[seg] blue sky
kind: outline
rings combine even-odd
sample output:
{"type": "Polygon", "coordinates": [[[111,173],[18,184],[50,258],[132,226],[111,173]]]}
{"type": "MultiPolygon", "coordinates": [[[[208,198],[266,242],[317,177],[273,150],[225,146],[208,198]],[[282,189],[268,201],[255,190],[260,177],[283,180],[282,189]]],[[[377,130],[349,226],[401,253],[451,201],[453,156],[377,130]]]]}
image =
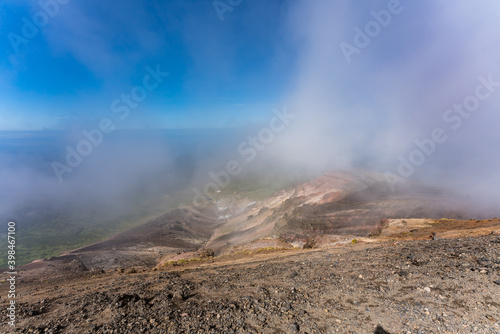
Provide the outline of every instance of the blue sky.
{"type": "MultiPolygon", "coordinates": [[[[465,0],[420,1],[402,0],[375,0],[370,2],[285,0],[243,0],[220,18],[212,0],[134,1],[61,0],[11,1],[2,2],[0,13],[0,130],[29,130],[95,126],[102,117],[115,116],[110,108],[113,101],[142,83],[147,66],[170,73],[125,120],[115,123],[119,128],[172,128],[229,127],[266,122],[275,108],[287,107],[305,115],[301,122],[302,127],[293,137],[316,137],[321,144],[333,133],[339,134],[334,140],[337,146],[353,132],[359,135],[348,142],[364,147],[381,141],[399,150],[398,144],[412,146],[413,138],[439,122],[444,109],[470,92],[478,76],[499,73],[498,1],[490,0],[476,3],[465,0]],[[354,43],[356,26],[364,31],[366,23],[374,20],[372,12],[384,11],[395,2],[399,10],[371,41],[347,62],[339,47],[340,42],[354,43]],[[17,53],[11,42],[13,34],[21,37],[27,21],[31,22],[43,12],[42,4],[59,4],[56,12],[34,36],[19,44],[17,53]],[[361,120],[368,120],[362,131],[351,130],[362,124],[361,120]]],[[[318,144],[313,141],[301,146],[307,147],[318,144]]],[[[238,1],[219,0],[227,5],[238,1]]]]}
{"type": "Polygon", "coordinates": [[[171,73],[140,105],[120,126],[124,128],[141,128],[156,127],[165,128],[238,126],[262,121],[281,100],[296,62],[296,54],[284,28],[288,4],[283,1],[244,1],[224,13],[222,21],[211,1],[122,1],[118,3],[109,1],[67,1],[43,0],[55,12],[53,16],[38,13],[44,9],[37,1],[4,1],[0,10],[1,25],[0,60],[0,130],[60,129],[76,123],[88,123],[110,114],[110,103],[122,94],[129,94],[133,87],[141,84],[147,66],[154,68],[159,65],[162,71],[171,73]],[[44,15],[48,19],[34,36],[19,43],[10,33],[23,37],[24,17],[30,22],[44,15]]]}
{"type": "MultiPolygon", "coordinates": [[[[215,0],[224,4],[236,4],[220,18],[211,0],[132,1],[62,0],[6,0],[0,7],[0,130],[68,130],[59,151],[64,156],[66,144],[74,147],[83,138],[81,130],[97,128],[102,118],[112,118],[116,127],[122,129],[151,129],[219,128],[255,125],[247,129],[265,129],[274,113],[274,108],[288,110],[296,116],[293,122],[268,145],[260,158],[264,161],[274,160],[286,167],[319,171],[358,167],[401,175],[401,163],[420,155],[412,175],[433,183],[441,183],[492,199],[499,198],[500,133],[500,2],[496,0],[374,0],[370,1],[330,0],[215,0]],[[170,73],[121,121],[111,107],[114,102],[140,88],[151,68],[170,73]],[[11,44],[12,36],[26,35],[33,20],[42,20],[47,17],[44,26],[16,48],[11,44]],[[448,138],[424,155],[418,143],[427,142],[437,128],[448,138]],[[454,105],[477,101],[471,114],[452,111],[454,105]],[[42,12],[44,4],[60,3],[56,14],[50,17],[42,12]],[[356,48],[356,52],[346,56],[342,42],[356,48]],[[477,100],[476,92],[489,92],[487,99],[477,100]]],[[[108,161],[125,162],[109,154],[92,169],[90,161],[106,150],[103,144],[81,169],[99,170],[101,166],[109,166],[109,175],[114,176],[116,168],[108,161]]],[[[241,139],[224,142],[237,157],[239,144],[247,140],[245,131],[241,131],[241,139]]],[[[27,179],[14,168],[11,174],[4,173],[6,181],[27,179]]],[[[151,155],[151,166],[155,166],[155,150],[151,155]]],[[[40,182],[40,189],[46,189],[45,183],[40,182]]]]}

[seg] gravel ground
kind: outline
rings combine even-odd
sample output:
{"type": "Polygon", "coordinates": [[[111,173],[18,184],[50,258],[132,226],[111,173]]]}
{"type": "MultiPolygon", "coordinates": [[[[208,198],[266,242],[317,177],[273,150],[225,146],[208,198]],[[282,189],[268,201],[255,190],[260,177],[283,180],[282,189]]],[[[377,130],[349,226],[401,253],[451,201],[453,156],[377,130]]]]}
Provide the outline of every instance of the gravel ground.
{"type": "Polygon", "coordinates": [[[78,278],[62,279],[58,278],[35,281],[18,281],[17,325],[14,329],[7,325],[7,283],[0,284],[1,320],[0,332],[39,333],[500,333],[500,236],[491,236],[451,239],[405,241],[367,244],[361,243],[327,249],[299,250],[288,250],[239,258],[216,259],[213,263],[193,264],[156,271],[149,268],[86,274],[78,278]]]}

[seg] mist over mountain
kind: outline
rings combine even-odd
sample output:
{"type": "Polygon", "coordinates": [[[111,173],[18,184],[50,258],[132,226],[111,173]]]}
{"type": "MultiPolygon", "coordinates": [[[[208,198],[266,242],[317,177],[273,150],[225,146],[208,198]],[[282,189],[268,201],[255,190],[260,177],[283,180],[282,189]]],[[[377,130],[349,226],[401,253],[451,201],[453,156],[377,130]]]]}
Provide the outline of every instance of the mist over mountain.
{"type": "Polygon", "coordinates": [[[500,167],[500,2],[496,0],[373,0],[369,1],[293,0],[131,0],[111,1],[25,0],[0,3],[0,250],[0,332],[53,333],[499,333],[500,167]]]}
{"type": "Polygon", "coordinates": [[[460,1],[431,2],[393,1],[370,1],[370,9],[360,9],[356,3],[320,1],[313,3],[298,1],[291,8],[287,23],[295,42],[302,47],[291,90],[286,99],[288,105],[293,107],[300,119],[279,140],[275,152],[291,163],[307,164],[313,168],[326,169],[357,167],[392,173],[389,180],[413,178],[434,184],[452,188],[493,205],[497,204],[499,177],[497,167],[500,161],[495,147],[499,139],[497,130],[500,119],[498,108],[500,100],[500,63],[495,55],[498,51],[498,37],[492,32],[499,27],[494,12],[499,6],[491,2],[476,4],[460,1]]]}
{"type": "MultiPolygon", "coordinates": [[[[261,187],[266,195],[290,185],[317,178],[327,172],[359,170],[380,173],[391,191],[416,183],[456,193],[485,215],[496,215],[499,195],[498,110],[500,99],[500,64],[498,60],[497,2],[472,3],[464,1],[375,1],[364,4],[323,1],[234,2],[230,7],[192,1],[138,4],[127,0],[119,12],[110,4],[96,2],[55,4],[56,14],[28,38],[23,35],[35,22],[33,18],[48,10],[44,4],[7,5],[5,60],[0,63],[1,84],[0,187],[0,218],[19,221],[19,227],[41,226],[55,237],[58,230],[80,245],[143,223],[143,219],[183,207],[214,200],[220,194],[237,193],[261,187]]],[[[70,249],[74,241],[62,242],[70,249]]]]}

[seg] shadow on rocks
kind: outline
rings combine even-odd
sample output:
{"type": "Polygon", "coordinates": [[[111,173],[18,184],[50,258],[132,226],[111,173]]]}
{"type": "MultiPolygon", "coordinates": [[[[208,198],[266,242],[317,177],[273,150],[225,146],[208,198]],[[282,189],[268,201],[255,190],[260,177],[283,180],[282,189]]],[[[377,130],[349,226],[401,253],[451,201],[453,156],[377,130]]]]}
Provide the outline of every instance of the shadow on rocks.
{"type": "Polygon", "coordinates": [[[379,325],[378,325],[375,330],[374,333],[375,334],[391,334],[385,330],[379,325]]]}

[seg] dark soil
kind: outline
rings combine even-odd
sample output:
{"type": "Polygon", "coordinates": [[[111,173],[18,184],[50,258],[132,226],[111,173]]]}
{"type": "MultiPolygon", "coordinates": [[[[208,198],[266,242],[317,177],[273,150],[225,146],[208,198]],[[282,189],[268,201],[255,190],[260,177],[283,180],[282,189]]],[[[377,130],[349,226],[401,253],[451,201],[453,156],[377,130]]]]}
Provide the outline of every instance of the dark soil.
{"type": "Polygon", "coordinates": [[[17,305],[17,326],[12,328],[6,324],[7,282],[0,283],[1,332],[38,333],[500,333],[500,236],[492,236],[431,240],[415,240],[365,244],[361,243],[335,248],[314,250],[288,250],[272,253],[255,254],[244,258],[225,257],[210,263],[205,262],[155,271],[150,268],[137,268],[133,270],[111,270],[103,272],[82,272],[81,277],[57,276],[40,280],[23,280],[23,274],[19,274],[17,305]]]}

